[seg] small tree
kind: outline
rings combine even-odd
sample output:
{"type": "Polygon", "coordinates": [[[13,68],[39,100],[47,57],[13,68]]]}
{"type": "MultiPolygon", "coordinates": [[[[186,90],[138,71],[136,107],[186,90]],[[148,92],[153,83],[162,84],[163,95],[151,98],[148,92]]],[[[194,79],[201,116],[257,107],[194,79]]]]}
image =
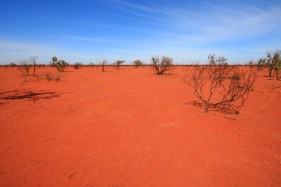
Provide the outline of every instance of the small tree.
{"type": "Polygon", "coordinates": [[[252,60],[248,62],[248,65],[251,70],[254,66],[254,61],[252,60]]]}
{"type": "Polygon", "coordinates": [[[134,60],[133,64],[133,66],[134,64],[137,69],[138,67],[143,65],[143,62],[140,60],[134,60]]]}
{"type": "Polygon", "coordinates": [[[267,59],[265,58],[260,58],[258,61],[258,69],[259,71],[263,70],[264,67],[266,63],[267,59]]]}
{"type": "Polygon", "coordinates": [[[123,60],[117,60],[114,64],[116,67],[116,69],[119,69],[121,65],[122,64],[126,61],[123,60]]]}
{"type": "Polygon", "coordinates": [[[105,72],[105,65],[109,62],[105,60],[103,60],[100,64],[102,71],[103,72],[105,72]]]}
{"type": "Polygon", "coordinates": [[[280,69],[281,71],[281,63],[278,63],[274,68],[275,73],[276,77],[277,80],[281,80],[280,69]]]}
{"type": "Polygon", "coordinates": [[[206,113],[211,108],[222,112],[229,113],[238,113],[238,109],[243,106],[245,102],[248,98],[249,94],[253,88],[256,76],[252,71],[244,71],[240,70],[235,66],[231,66],[227,65],[227,59],[223,57],[216,58],[214,55],[211,62],[209,58],[209,62],[207,65],[195,67],[193,72],[187,72],[183,81],[193,88],[194,94],[200,101],[194,103],[197,105],[204,108],[206,113]]]}
{"type": "Polygon", "coordinates": [[[76,62],[73,66],[74,69],[79,69],[82,65],[82,63],[76,62]]]}
{"type": "Polygon", "coordinates": [[[35,76],[36,69],[37,63],[37,57],[33,56],[29,58],[31,59],[30,60],[33,66],[33,74],[31,75],[35,76]]]}
{"type": "Polygon", "coordinates": [[[33,57],[31,57],[27,60],[25,59],[19,62],[20,66],[19,64],[19,70],[24,76],[28,76],[30,75],[30,71],[31,67],[33,67],[33,71],[32,76],[35,76],[36,69],[37,63],[37,57],[31,56],[33,57]]]}
{"type": "Polygon", "coordinates": [[[23,75],[25,76],[29,76],[31,65],[25,58],[24,60],[23,60],[19,62],[19,67],[18,65],[19,70],[22,74],[23,75]]]}
{"type": "Polygon", "coordinates": [[[278,65],[279,67],[279,65],[281,62],[280,55],[281,51],[277,50],[274,54],[271,54],[269,51],[267,54],[267,63],[269,71],[269,77],[272,77],[273,76],[272,72],[273,74],[273,70],[275,70],[278,65]]]}
{"type": "Polygon", "coordinates": [[[11,61],[10,66],[13,68],[17,66],[17,64],[13,62],[12,62],[11,61]]]}
{"type": "Polygon", "coordinates": [[[172,58],[171,58],[164,56],[161,58],[161,61],[159,57],[152,57],[152,64],[151,64],[154,70],[156,71],[157,75],[162,75],[166,72],[171,72],[173,69],[173,62],[172,58]]]}
{"type": "Polygon", "coordinates": [[[51,63],[52,66],[56,67],[59,72],[64,72],[65,68],[69,65],[68,64],[66,61],[62,60],[57,60],[59,59],[55,56],[50,60],[52,60],[51,63]]]}

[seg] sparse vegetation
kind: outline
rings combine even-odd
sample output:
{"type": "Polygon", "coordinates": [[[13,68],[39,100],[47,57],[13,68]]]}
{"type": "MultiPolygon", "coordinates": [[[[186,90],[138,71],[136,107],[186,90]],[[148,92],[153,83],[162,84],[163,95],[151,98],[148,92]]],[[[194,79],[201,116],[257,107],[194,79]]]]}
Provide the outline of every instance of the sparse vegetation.
{"type": "Polygon", "coordinates": [[[14,68],[15,66],[16,68],[17,64],[13,62],[12,63],[11,61],[10,66],[14,68]]]}
{"type": "Polygon", "coordinates": [[[121,65],[126,61],[122,60],[117,60],[114,64],[116,67],[116,69],[119,69],[121,65]]]}
{"type": "MultiPolygon", "coordinates": [[[[29,58],[31,59],[25,60],[27,59],[23,59],[23,60],[19,62],[19,67],[18,65],[19,71],[23,74],[21,75],[28,76],[30,75],[30,71],[31,67],[33,67],[33,71],[32,76],[35,76],[36,69],[37,63],[37,57],[33,57],[35,56],[31,57],[29,58]]],[[[14,66],[16,65],[11,63],[11,66],[14,67],[16,67],[14,66]]]]}
{"type": "Polygon", "coordinates": [[[59,73],[57,74],[56,75],[54,79],[56,81],[60,81],[61,79],[61,74],[59,73]]]}
{"type": "Polygon", "coordinates": [[[161,61],[159,57],[152,57],[152,63],[151,65],[155,71],[156,71],[157,75],[162,75],[166,72],[171,72],[173,69],[173,59],[165,56],[164,55],[161,59],[161,61]]]}
{"type": "Polygon", "coordinates": [[[51,81],[53,78],[51,74],[52,73],[46,73],[45,76],[47,81],[51,81]]]}
{"type": "Polygon", "coordinates": [[[33,66],[33,74],[31,75],[35,76],[36,69],[37,63],[37,57],[33,56],[29,58],[31,59],[30,60],[33,66]]]}
{"type": "Polygon", "coordinates": [[[183,81],[193,88],[194,94],[199,100],[199,102],[194,102],[196,105],[204,108],[206,113],[211,108],[222,112],[229,113],[238,113],[238,109],[243,106],[245,102],[248,98],[249,94],[253,89],[254,83],[256,79],[256,75],[251,71],[241,71],[238,67],[234,66],[229,66],[227,63],[227,59],[223,57],[216,58],[214,55],[209,55],[209,62],[207,65],[203,66],[194,67],[194,71],[190,74],[187,72],[183,81]]]}
{"type": "Polygon", "coordinates": [[[55,81],[59,81],[61,78],[61,74],[59,73],[57,73],[55,77],[50,73],[46,73],[45,75],[45,79],[48,81],[55,80],[55,81]]]}
{"type": "Polygon", "coordinates": [[[265,58],[260,58],[258,61],[258,65],[257,63],[258,69],[259,71],[263,70],[266,64],[267,59],[265,58]]]}
{"type": "Polygon", "coordinates": [[[21,72],[23,76],[29,76],[31,65],[32,64],[28,63],[28,61],[24,59],[25,60],[20,61],[19,64],[18,68],[20,72],[21,72]]]}
{"type": "Polygon", "coordinates": [[[102,72],[105,72],[105,66],[108,62],[105,60],[103,60],[100,64],[100,65],[102,72]]]}
{"type": "Polygon", "coordinates": [[[66,61],[62,60],[57,60],[59,59],[55,56],[53,57],[52,57],[51,61],[51,65],[55,67],[56,67],[59,72],[64,72],[65,68],[69,65],[68,64],[66,61]]]}
{"type": "Polygon", "coordinates": [[[249,61],[248,65],[251,70],[253,68],[255,64],[253,60],[249,61]]]}
{"type": "Polygon", "coordinates": [[[73,66],[74,69],[79,69],[82,65],[82,63],[76,62],[73,66]]]}
{"type": "Polygon", "coordinates": [[[276,73],[277,73],[276,71],[277,69],[279,73],[279,68],[278,68],[281,63],[280,55],[281,51],[279,50],[277,50],[274,54],[269,52],[267,54],[267,62],[269,73],[269,77],[273,77],[275,72],[276,73]]]}
{"type": "Polygon", "coordinates": [[[138,67],[143,65],[143,62],[140,60],[134,60],[133,64],[137,69],[138,67]]]}

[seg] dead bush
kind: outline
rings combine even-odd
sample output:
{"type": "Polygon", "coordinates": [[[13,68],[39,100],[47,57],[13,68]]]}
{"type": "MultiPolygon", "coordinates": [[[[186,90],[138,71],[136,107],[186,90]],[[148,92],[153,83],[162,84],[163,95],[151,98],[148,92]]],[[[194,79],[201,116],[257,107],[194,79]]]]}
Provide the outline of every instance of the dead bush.
{"type": "Polygon", "coordinates": [[[209,63],[206,65],[198,66],[188,70],[185,75],[184,82],[193,88],[193,94],[200,100],[192,103],[205,109],[207,113],[210,109],[226,113],[232,113],[239,114],[238,109],[243,106],[253,88],[256,77],[256,74],[249,70],[242,70],[235,66],[231,66],[227,64],[227,59],[223,57],[216,58],[213,54],[213,56],[209,56],[209,63]]]}
{"type": "Polygon", "coordinates": [[[18,69],[21,73],[22,75],[26,77],[27,76],[29,76],[31,65],[28,61],[24,59],[25,60],[20,61],[19,64],[18,69]]]}
{"type": "Polygon", "coordinates": [[[152,57],[152,65],[151,63],[152,68],[156,71],[157,75],[162,75],[166,72],[171,72],[173,69],[173,59],[165,56],[164,55],[161,59],[161,61],[159,57],[152,57]]]}
{"type": "MultiPolygon", "coordinates": [[[[105,60],[103,60],[100,64],[100,65],[102,72],[105,72],[105,65],[109,62],[105,60]]],[[[97,67],[98,67],[98,66],[97,65],[97,67]]]]}
{"type": "Polygon", "coordinates": [[[31,57],[28,59],[23,59],[23,60],[19,62],[19,64],[18,68],[20,72],[21,72],[23,76],[27,76],[26,77],[30,75],[30,71],[31,67],[33,67],[33,71],[32,76],[36,76],[35,75],[37,64],[37,57],[31,56],[33,57],[31,57]]]}

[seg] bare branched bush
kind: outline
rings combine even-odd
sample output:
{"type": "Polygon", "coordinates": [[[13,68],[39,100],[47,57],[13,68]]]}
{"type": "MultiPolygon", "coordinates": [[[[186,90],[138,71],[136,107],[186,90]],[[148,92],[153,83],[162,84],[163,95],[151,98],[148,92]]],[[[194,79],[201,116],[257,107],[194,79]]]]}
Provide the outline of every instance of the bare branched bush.
{"type": "Polygon", "coordinates": [[[105,66],[108,62],[109,61],[103,60],[100,64],[100,65],[102,72],[105,72],[105,66]]]}
{"type": "Polygon", "coordinates": [[[29,76],[31,65],[25,58],[24,60],[20,61],[19,64],[18,68],[20,72],[21,72],[23,76],[29,76]]]}
{"type": "Polygon", "coordinates": [[[151,65],[155,71],[156,71],[157,75],[162,75],[166,72],[171,72],[173,69],[173,59],[165,56],[164,55],[161,59],[161,61],[159,57],[152,57],[152,63],[151,65]]]}
{"type": "Polygon", "coordinates": [[[37,57],[33,56],[31,57],[30,58],[31,63],[33,66],[33,74],[31,75],[35,76],[37,63],[37,57]]]}
{"type": "Polygon", "coordinates": [[[140,60],[134,60],[133,64],[137,69],[138,67],[143,65],[143,62],[140,60]]]}
{"type": "Polygon", "coordinates": [[[32,76],[36,76],[35,75],[37,64],[37,57],[33,56],[28,59],[23,59],[23,60],[19,62],[19,67],[18,65],[19,71],[23,74],[21,75],[28,76],[30,75],[30,70],[33,66],[33,71],[32,76]]]}
{"type": "Polygon", "coordinates": [[[199,100],[199,101],[194,102],[194,104],[205,109],[205,112],[207,112],[211,109],[226,113],[234,113],[239,114],[238,109],[243,106],[245,102],[248,98],[249,94],[253,89],[254,83],[256,79],[256,75],[253,71],[245,70],[244,71],[235,66],[231,66],[227,64],[227,59],[223,57],[216,58],[214,55],[212,58],[209,58],[209,63],[206,65],[194,67],[191,71],[187,72],[184,79],[184,82],[193,88],[194,94],[199,100]]]}

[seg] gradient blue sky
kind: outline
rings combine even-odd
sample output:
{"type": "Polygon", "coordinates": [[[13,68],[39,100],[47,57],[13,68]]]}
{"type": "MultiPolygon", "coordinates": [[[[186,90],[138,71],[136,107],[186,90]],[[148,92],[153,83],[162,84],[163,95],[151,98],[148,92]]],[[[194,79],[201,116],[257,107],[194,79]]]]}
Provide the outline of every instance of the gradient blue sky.
{"type": "Polygon", "coordinates": [[[231,63],[244,63],[250,60],[255,60],[266,55],[266,51],[274,51],[281,48],[281,0],[275,0],[172,0],[159,0],[155,1],[149,0],[48,0],[3,0],[0,4],[0,64],[6,64],[18,61],[31,56],[37,56],[40,63],[48,63],[53,55],[70,62],[97,63],[105,58],[111,62],[121,58],[130,64],[134,59],[141,59],[148,64],[152,55],[165,55],[173,58],[175,63],[194,63],[198,62],[205,63],[209,53],[213,53],[217,55],[227,57],[231,63]]]}

